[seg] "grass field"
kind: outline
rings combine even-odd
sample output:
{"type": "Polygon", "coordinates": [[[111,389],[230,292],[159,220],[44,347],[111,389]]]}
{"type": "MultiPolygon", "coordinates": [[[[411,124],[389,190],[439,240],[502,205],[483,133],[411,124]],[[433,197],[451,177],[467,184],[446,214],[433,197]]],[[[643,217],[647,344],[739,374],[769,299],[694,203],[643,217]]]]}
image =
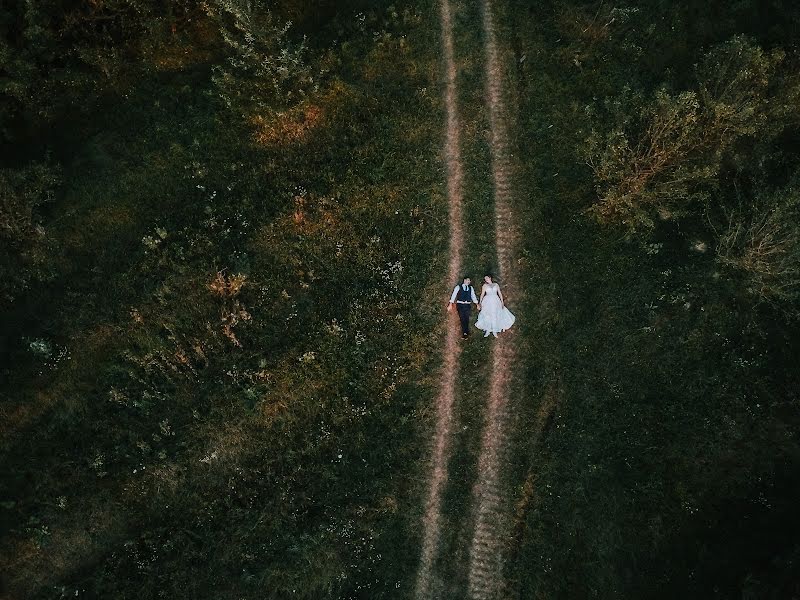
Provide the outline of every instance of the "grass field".
{"type": "MultiPolygon", "coordinates": [[[[554,598],[598,597],[673,598],[790,597],[797,592],[798,521],[791,507],[800,493],[790,474],[797,471],[797,421],[790,408],[797,403],[797,378],[791,365],[798,349],[796,324],[766,306],[758,306],[737,290],[737,282],[707,253],[692,248],[710,235],[687,219],[657,233],[655,239],[631,239],[598,226],[580,212],[593,201],[591,171],[580,162],[580,150],[591,124],[585,107],[617,92],[609,81],[659,80],[670,59],[690,52],[677,45],[654,66],[648,62],[664,51],[657,14],[641,14],[643,30],[651,17],[657,32],[639,60],[614,57],[617,32],[600,32],[600,39],[592,39],[594,8],[547,3],[536,7],[511,6],[507,13],[507,38],[517,60],[508,84],[518,90],[519,146],[530,183],[530,205],[536,213],[527,237],[534,282],[542,290],[527,316],[532,325],[529,384],[555,407],[542,439],[529,435],[527,449],[529,497],[523,496],[517,557],[512,569],[521,597],[554,598]]],[[[677,9],[673,35],[720,37],[729,34],[720,23],[712,34],[701,31],[707,21],[682,19],[677,9]]]]}
{"type": "Polygon", "coordinates": [[[45,222],[51,246],[52,277],[29,295],[6,324],[7,352],[15,366],[3,391],[3,568],[6,593],[18,598],[97,597],[392,597],[411,582],[416,559],[422,453],[426,438],[446,228],[440,144],[442,118],[436,50],[437,17],[431,6],[394,4],[332,21],[322,36],[340,37],[330,59],[335,66],[317,94],[272,121],[244,120],[224,111],[214,99],[207,62],[158,71],[147,65],[82,119],[54,132],[48,142],[63,167],[63,187],[45,222]]]}
{"type": "MultiPolygon", "coordinates": [[[[314,83],[279,110],[241,103],[251,89],[218,83],[229,49],[215,16],[198,9],[162,38],[124,50],[100,45],[74,73],[54,69],[43,96],[59,91],[70,101],[52,116],[0,123],[20,141],[0,173],[0,192],[19,187],[48,199],[35,205],[24,252],[4,240],[0,361],[0,597],[13,599],[100,598],[412,598],[417,573],[445,328],[456,324],[442,310],[454,282],[447,281],[448,205],[443,149],[445,121],[439,2],[359,2],[312,7],[288,0],[273,7],[294,43],[305,39],[314,83]],[[44,164],[41,185],[25,170],[27,164],[44,164]]],[[[593,217],[602,188],[586,158],[592,132],[610,126],[608,115],[665,87],[672,93],[695,88],[694,67],[713,46],[742,33],[767,50],[785,50],[787,73],[799,64],[792,40],[800,18],[780,1],[768,15],[752,3],[625,6],[569,0],[524,3],[496,0],[494,10],[516,172],[512,207],[522,234],[514,265],[517,290],[507,298],[518,344],[502,473],[513,529],[506,542],[503,575],[511,598],[792,598],[800,595],[798,498],[798,313],[790,295],[776,302],[721,257],[716,225],[727,206],[755,204],[756,190],[793,192],[799,119],[785,108],[780,135],[758,131],[733,143],[705,196],[676,218],[657,219],[652,229],[635,233],[593,217]]],[[[475,282],[498,269],[481,3],[452,0],[453,29],[464,169],[464,270],[475,282]]],[[[493,342],[474,330],[461,355],[440,543],[434,567],[445,598],[466,598],[493,342]]],[[[771,93],[788,97],[780,81],[770,80],[771,93]]]]}

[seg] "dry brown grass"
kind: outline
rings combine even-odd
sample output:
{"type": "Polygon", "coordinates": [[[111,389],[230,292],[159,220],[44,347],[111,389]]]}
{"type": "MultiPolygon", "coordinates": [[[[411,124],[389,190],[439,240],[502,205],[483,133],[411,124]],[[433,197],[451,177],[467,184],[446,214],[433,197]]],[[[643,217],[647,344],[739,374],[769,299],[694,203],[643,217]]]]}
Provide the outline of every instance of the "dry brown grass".
{"type": "Polygon", "coordinates": [[[246,282],[247,276],[243,274],[237,274],[225,275],[223,271],[218,271],[213,280],[208,284],[208,288],[216,295],[223,298],[232,298],[238,295],[246,282]]]}
{"type": "Polygon", "coordinates": [[[321,107],[315,104],[304,104],[274,116],[265,117],[261,115],[256,115],[251,118],[251,124],[254,129],[254,140],[261,145],[282,145],[300,142],[305,140],[311,131],[317,128],[323,121],[325,113],[321,107]]]}

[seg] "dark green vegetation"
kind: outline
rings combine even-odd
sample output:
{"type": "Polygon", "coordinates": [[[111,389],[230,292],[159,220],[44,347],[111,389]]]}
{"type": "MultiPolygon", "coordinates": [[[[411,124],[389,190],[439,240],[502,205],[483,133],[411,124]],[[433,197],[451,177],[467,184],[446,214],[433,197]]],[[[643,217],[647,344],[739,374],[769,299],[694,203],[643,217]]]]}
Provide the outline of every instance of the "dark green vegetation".
{"type": "Polygon", "coordinates": [[[0,596],[16,598],[137,598],[392,597],[411,588],[417,559],[421,460],[426,454],[431,358],[438,341],[430,284],[440,286],[447,227],[439,144],[443,118],[438,83],[438,20],[428,3],[329,2],[312,8],[290,1],[245,13],[244,3],[172,4],[120,1],[70,7],[53,2],[13,3],[2,6],[2,141],[7,159],[2,169],[2,439],[0,596]]]}
{"type": "Polygon", "coordinates": [[[800,234],[797,180],[800,170],[797,36],[800,14],[795,3],[725,2],[670,3],[653,1],[625,4],[557,1],[513,5],[505,15],[507,42],[516,52],[508,80],[517,97],[519,148],[526,168],[527,206],[537,214],[526,240],[534,292],[529,300],[529,432],[538,427],[537,409],[550,416],[542,438],[522,432],[528,475],[521,493],[515,560],[509,569],[522,598],[787,598],[799,595],[800,556],[798,402],[800,234]]]}
{"type": "MultiPolygon", "coordinates": [[[[279,2],[247,12],[242,2],[102,2],[69,4],[38,0],[0,7],[0,309],[0,529],[0,596],[16,598],[232,598],[408,598],[419,554],[419,525],[432,412],[446,244],[438,10],[433,2],[279,2]]],[[[800,552],[798,413],[798,155],[800,10],[789,2],[606,3],[561,1],[497,3],[521,172],[518,210],[525,232],[518,276],[527,294],[510,300],[524,344],[509,479],[515,486],[516,524],[508,575],[516,596],[524,598],[787,598],[797,595],[800,552]]],[[[458,1],[455,17],[469,227],[466,260],[474,276],[494,266],[479,3],[458,1]]],[[[465,588],[470,502],[481,432],[487,343],[475,338],[462,356],[463,388],[458,407],[440,570],[458,595],[465,588]]]]}

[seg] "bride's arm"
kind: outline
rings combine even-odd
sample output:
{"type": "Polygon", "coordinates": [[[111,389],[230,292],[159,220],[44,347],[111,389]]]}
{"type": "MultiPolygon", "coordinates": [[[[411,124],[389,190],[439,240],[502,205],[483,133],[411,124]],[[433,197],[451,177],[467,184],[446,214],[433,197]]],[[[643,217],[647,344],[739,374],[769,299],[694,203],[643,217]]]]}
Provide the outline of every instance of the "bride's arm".
{"type": "Polygon", "coordinates": [[[504,299],[500,288],[498,285],[497,291],[501,302],[501,306],[504,306],[504,299]]]}

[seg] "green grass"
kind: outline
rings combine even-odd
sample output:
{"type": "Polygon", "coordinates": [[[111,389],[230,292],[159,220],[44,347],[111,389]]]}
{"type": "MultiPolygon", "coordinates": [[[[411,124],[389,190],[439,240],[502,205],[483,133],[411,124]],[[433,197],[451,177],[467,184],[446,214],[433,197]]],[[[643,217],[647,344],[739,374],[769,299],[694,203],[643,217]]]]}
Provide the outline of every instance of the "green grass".
{"type": "Polygon", "coordinates": [[[440,150],[443,115],[438,84],[438,15],[430,4],[367,11],[367,26],[392,33],[381,41],[349,29],[340,67],[306,106],[322,115],[297,138],[258,142],[250,125],[220,110],[204,67],[156,75],[144,68],[123,92],[106,98],[93,118],[64,128],[53,141],[66,168],[64,190],[45,224],[53,240],[54,279],[19,309],[19,334],[69,349],[69,359],[45,366],[20,345],[6,410],[9,433],[3,449],[3,558],[6,587],[19,597],[54,598],[64,594],[106,598],[393,597],[410,589],[418,553],[418,528],[438,343],[439,296],[446,249],[446,205],[440,150]],[[219,271],[247,276],[241,292],[219,295],[208,287],[219,271]]]}
{"type": "MultiPolygon", "coordinates": [[[[796,327],[777,314],[752,306],[718,270],[711,257],[688,250],[696,227],[660,233],[661,250],[650,255],[641,244],[620,240],[620,232],[601,228],[579,212],[593,199],[590,171],[578,162],[575,152],[588,128],[583,107],[613,90],[608,83],[640,66],[634,62],[596,62],[606,46],[588,49],[569,24],[568,10],[583,10],[553,3],[534,8],[511,7],[506,22],[507,39],[527,57],[514,76],[519,90],[519,143],[531,185],[531,202],[539,217],[529,222],[528,251],[550,274],[541,284],[546,296],[549,282],[556,302],[534,304],[522,317],[537,325],[538,333],[530,369],[530,389],[543,385],[542,374],[553,368],[557,405],[542,442],[528,449],[528,475],[533,483],[513,572],[521,597],[732,597],[756,593],[756,597],[781,597],[790,590],[798,523],[791,506],[800,491],[787,475],[795,469],[797,420],[785,410],[794,400],[797,382],[787,369],[796,345],[796,327]],[[584,69],[569,62],[577,50],[583,52],[584,69]]],[[[662,73],[643,70],[642,79],[658,80],[662,73]]]]}
{"type": "MultiPolygon", "coordinates": [[[[259,124],[223,109],[209,77],[219,49],[212,35],[189,55],[174,37],[119,73],[94,96],[20,146],[20,156],[50,151],[63,170],[57,197],[43,208],[45,270],[2,322],[0,529],[0,591],[14,598],[310,598],[402,598],[411,596],[417,567],[441,343],[448,233],[438,3],[429,2],[312,10],[286,2],[278,13],[295,21],[295,33],[312,32],[311,51],[332,70],[316,93],[284,115],[265,115],[259,124]]],[[[597,6],[571,1],[524,5],[501,1],[497,6],[516,152],[521,162],[515,210],[524,233],[517,276],[524,295],[509,300],[521,349],[516,371],[507,480],[515,509],[507,575],[515,598],[674,598],[787,597],[797,593],[797,373],[797,323],[753,300],[712,258],[688,249],[696,237],[711,239],[703,223],[688,221],[658,229],[653,239],[625,241],[623,232],[595,224],[583,212],[595,199],[591,172],[577,153],[591,125],[586,107],[616,93],[626,83],[646,91],[666,81],[680,89],[704,47],[746,30],[765,46],[783,45],[797,22],[713,2],[706,17],[688,6],[651,6],[619,41],[590,26],[597,6]]],[[[478,2],[458,2],[454,10],[465,181],[465,270],[476,282],[496,265],[482,31],[478,2]]],[[[463,351],[438,568],[452,599],[465,596],[473,493],[485,414],[490,341],[475,332],[463,351]]],[[[787,151],[769,164],[772,171],[795,169],[795,155],[787,151]]]]}

